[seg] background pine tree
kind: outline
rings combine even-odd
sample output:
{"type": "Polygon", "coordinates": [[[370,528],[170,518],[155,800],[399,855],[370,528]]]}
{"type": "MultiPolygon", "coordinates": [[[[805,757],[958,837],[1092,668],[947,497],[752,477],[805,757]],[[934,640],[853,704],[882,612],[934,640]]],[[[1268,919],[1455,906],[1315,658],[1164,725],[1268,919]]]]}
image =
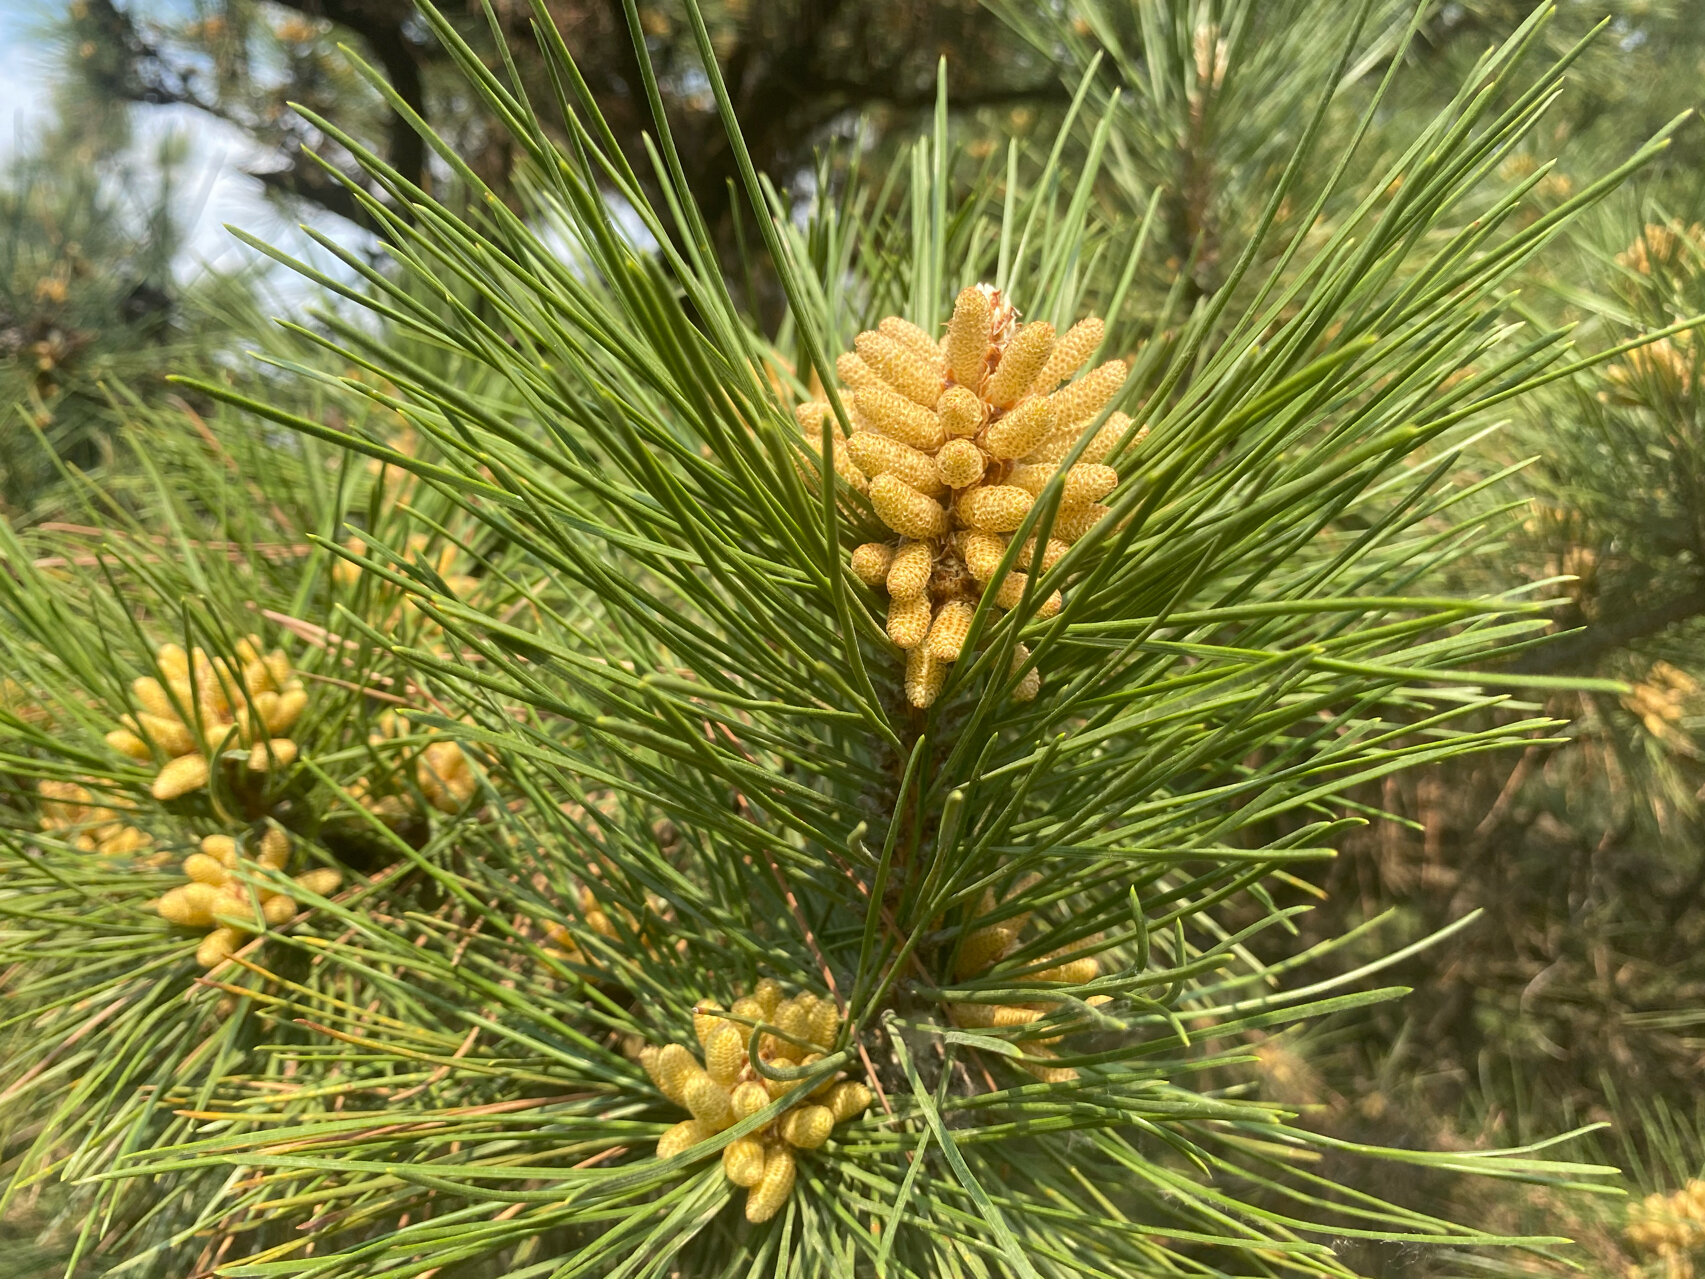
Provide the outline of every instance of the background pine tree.
{"type": "Polygon", "coordinates": [[[123,414],[111,403],[118,383],[135,396],[159,399],[168,372],[214,359],[249,320],[251,284],[238,274],[185,269],[183,223],[193,194],[184,190],[185,135],[168,133],[138,150],[121,111],[66,106],[37,137],[11,155],[0,180],[0,422],[0,511],[18,521],[52,515],[60,462],[88,471],[110,462],[113,434],[123,414]]]}

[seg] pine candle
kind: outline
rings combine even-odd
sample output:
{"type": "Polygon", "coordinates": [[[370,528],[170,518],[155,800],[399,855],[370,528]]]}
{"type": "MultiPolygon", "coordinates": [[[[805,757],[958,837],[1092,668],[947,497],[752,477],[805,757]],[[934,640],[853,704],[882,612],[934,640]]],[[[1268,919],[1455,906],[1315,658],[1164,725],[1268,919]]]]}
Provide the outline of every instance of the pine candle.
{"type": "MultiPolygon", "coordinates": [[[[822,400],[800,405],[796,415],[809,444],[820,450],[824,421],[831,421],[834,470],[868,497],[874,511],[899,540],[859,545],[850,556],[854,576],[889,595],[888,636],[907,656],[905,687],[910,705],[926,709],[940,693],[948,665],[958,660],[978,601],[991,590],[994,607],[1009,611],[1020,603],[1035,551],[1033,537],[1021,548],[1016,573],[998,574],[1012,537],[1060,465],[1125,382],[1127,366],[1111,359],[1069,382],[1102,343],[1104,323],[1090,316],[1059,336],[1047,322],[1024,323],[998,289],[979,284],[961,291],[942,341],[899,317],[887,317],[836,362],[852,413],[854,434],[843,437],[822,400]]],[[[1088,442],[1061,480],[1063,493],[1042,558],[1043,572],[1109,513],[1104,502],[1120,478],[1106,460],[1131,427],[1128,416],[1115,412],[1088,442]]],[[[1025,673],[1013,696],[1028,701],[1041,687],[1035,669],[1025,673]]],[[[1057,589],[1035,605],[1036,617],[1052,617],[1063,606],[1057,589]]],[[[1014,669],[1028,661],[1029,652],[1019,645],[1014,669]]]]}
{"type": "MultiPolygon", "coordinates": [[[[774,1027],[759,1037],[759,1057],[772,1071],[812,1065],[831,1049],[840,1030],[840,1014],[833,1001],[807,992],[785,999],[779,983],[767,978],[726,1011],[710,1000],[694,1007],[693,1023],[703,1060],[681,1044],[647,1045],[639,1050],[638,1059],[661,1094],[692,1114],[666,1131],[655,1149],[659,1159],[670,1159],[759,1112],[795,1087],[796,1081],[778,1080],[760,1073],[748,1050],[753,1027],[774,1027]]],[[[752,1223],[766,1222],[778,1212],[792,1192],[796,1171],[795,1152],[823,1147],[835,1125],[859,1115],[870,1105],[871,1093],[863,1083],[840,1079],[837,1073],[820,1082],[807,1096],[755,1132],[726,1144],[722,1153],[724,1174],[732,1184],[748,1189],[745,1216],[752,1223]]]]}

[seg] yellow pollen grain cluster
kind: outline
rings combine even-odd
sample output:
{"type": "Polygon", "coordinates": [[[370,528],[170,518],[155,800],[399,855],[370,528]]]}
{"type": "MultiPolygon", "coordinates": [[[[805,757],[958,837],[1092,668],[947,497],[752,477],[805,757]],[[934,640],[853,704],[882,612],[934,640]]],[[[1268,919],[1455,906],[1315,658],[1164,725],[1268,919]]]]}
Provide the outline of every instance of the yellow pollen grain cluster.
{"type": "MultiPolygon", "coordinates": [[[[201,840],[200,851],[185,858],[182,868],[187,882],[170,890],[152,905],[159,915],[173,924],[190,928],[210,927],[196,953],[197,962],[207,969],[216,968],[253,935],[284,924],[297,914],[298,904],[288,893],[248,882],[242,873],[260,869],[281,871],[287,868],[291,853],[289,837],[279,828],[268,828],[246,853],[235,837],[214,834],[201,840]]],[[[323,897],[335,891],[341,883],[341,872],[319,867],[295,876],[293,881],[305,891],[323,897]]]]}
{"type": "Polygon", "coordinates": [[[111,805],[97,803],[91,791],[81,784],[66,780],[43,779],[36,786],[41,799],[38,823],[42,831],[66,839],[79,849],[108,856],[124,856],[142,852],[152,847],[152,839],[148,834],[125,821],[122,810],[111,805]]]}
{"type": "MultiPolygon", "coordinates": [[[[1044,570],[1050,569],[1070,550],[1067,544],[1055,538],[1049,538],[1044,546],[1042,560],[1044,570]]],[[[1034,536],[1021,545],[1017,559],[1017,567],[1027,570],[1031,567],[1037,542],[1034,536]]]]}
{"type": "MultiPolygon", "coordinates": [[[[415,729],[406,711],[386,711],[378,717],[367,739],[370,746],[389,755],[398,739],[421,733],[435,736],[412,756],[413,780],[421,795],[432,808],[449,815],[461,812],[478,792],[478,780],[463,748],[452,740],[436,737],[436,728],[415,729]]],[[[413,798],[393,790],[380,794],[387,780],[368,777],[356,780],[348,789],[352,798],[392,826],[406,821],[414,811],[413,798]]]]}
{"type": "Polygon", "coordinates": [[[922,541],[904,541],[895,551],[885,578],[885,585],[893,601],[905,601],[923,595],[927,590],[934,565],[934,556],[929,543],[922,541]]]}
{"type": "Polygon", "coordinates": [[[1655,390],[1684,397],[1691,393],[1696,366],[1695,347],[1692,332],[1682,332],[1671,337],[1661,338],[1628,352],[1626,356],[1605,368],[1605,376],[1618,403],[1644,404],[1651,391],[1655,390]]]}
{"type": "Polygon", "coordinates": [[[948,512],[942,505],[892,475],[880,475],[872,484],[870,490],[871,503],[877,514],[889,528],[903,537],[919,539],[937,538],[946,534],[950,528],[948,512]]]}
{"type": "Polygon", "coordinates": [[[1088,317],[1073,325],[1057,342],[1029,389],[1035,395],[1049,395],[1066,379],[1074,375],[1101,345],[1105,330],[1103,322],[1097,317],[1088,317]]]}
{"type": "Polygon", "coordinates": [[[931,455],[874,431],[859,431],[847,441],[848,452],[861,471],[868,476],[891,475],[918,492],[934,497],[939,497],[946,487],[937,472],[935,461],[931,455]]]}
{"type": "Polygon", "coordinates": [[[232,659],[208,656],[199,646],[188,652],[176,644],[164,644],[156,651],[155,663],[163,679],[147,676],[132,681],[135,712],[120,717],[119,726],[105,735],[108,746],[138,761],[151,762],[163,755],[165,759],[150,788],[157,800],[171,800],[206,787],[211,775],[210,755],[247,747],[246,768],[257,773],[285,767],[297,760],[298,746],[287,734],[306,707],[307,693],[282,650],[262,653],[258,637],[250,636],[238,642],[232,659]]]}
{"type": "MultiPolygon", "coordinates": [[[[995,591],[994,599],[997,606],[1003,609],[1015,609],[1021,603],[1027,582],[1026,578],[1016,575],[1009,575],[1001,581],[995,591]]],[[[1056,589],[1040,601],[1035,610],[1037,617],[1046,619],[1057,615],[1062,607],[1061,593],[1056,589]]]]}
{"type": "Polygon", "coordinates": [[[421,753],[416,770],[417,782],[429,803],[442,812],[457,813],[474,794],[477,784],[471,765],[461,747],[455,742],[442,740],[428,744],[421,753]]]}
{"type": "MultiPolygon", "coordinates": [[[[758,1060],[777,1070],[811,1065],[832,1049],[840,1031],[840,1014],[834,1002],[807,992],[785,999],[779,983],[767,978],[728,1011],[713,1001],[702,1001],[692,1012],[700,1056],[680,1044],[643,1045],[637,1058],[663,1097],[692,1114],[665,1132],[657,1144],[658,1159],[670,1159],[759,1112],[794,1088],[798,1081],[770,1079],[758,1070],[749,1053],[753,1027],[760,1027],[758,1060]]],[[[796,1182],[796,1151],[821,1149],[836,1125],[864,1113],[873,1098],[867,1086],[834,1074],[766,1124],[722,1147],[722,1166],[728,1181],[748,1190],[744,1216],[752,1223],[768,1222],[785,1204],[796,1182]]]]}
{"type": "Polygon", "coordinates": [[[858,355],[884,383],[915,404],[933,411],[942,390],[943,363],[939,353],[933,356],[880,332],[867,332],[858,335],[855,344],[858,355]]]}
{"type": "Polygon", "coordinates": [[[1705,256],[1705,227],[1698,223],[1685,225],[1677,219],[1666,223],[1648,223],[1627,248],[1615,257],[1618,264],[1641,275],[1650,275],[1655,265],[1672,266],[1705,256]]]}
{"type": "MultiPolygon", "coordinates": [[[[960,942],[953,970],[955,981],[964,981],[983,973],[1009,952],[1029,920],[1029,912],[1022,912],[971,930],[960,942]]],[[[1041,999],[1016,1003],[949,1003],[948,1012],[955,1024],[963,1028],[1012,1029],[1039,1023],[1062,1007],[1059,1001],[1041,999]]],[[[1052,1083],[1077,1079],[1077,1071],[1069,1066],[1053,1065],[1044,1060],[1057,1056],[1051,1048],[1067,1032],[1046,1025],[1030,1033],[1017,1032],[1012,1038],[1023,1046],[1026,1057],[1045,1061],[1023,1061],[1016,1064],[1041,1080],[1052,1083]]],[[[1101,965],[1094,956],[1079,955],[1068,958],[1052,957],[1060,962],[1041,970],[1016,976],[1004,985],[1051,983],[1080,986],[1100,977],[1101,965]]],[[[985,916],[995,913],[996,901],[992,892],[985,893],[979,913],[985,916]]],[[[1088,997],[1087,1004],[1100,1005],[1112,999],[1104,994],[1088,997]]],[[[1033,876],[1014,891],[1019,893],[1037,883],[1033,876]]]]}
{"type": "Polygon", "coordinates": [[[1007,533],[1017,528],[1034,504],[1034,496],[1016,485],[981,485],[967,491],[955,504],[955,513],[965,527],[984,533],[1007,533]]]}
{"type": "Polygon", "coordinates": [[[890,316],[882,320],[879,325],[879,331],[898,342],[911,347],[930,364],[939,364],[943,356],[934,338],[920,327],[899,317],[890,316]]]}
{"type": "MultiPolygon", "coordinates": [[[[1064,470],[1062,506],[1080,508],[1107,497],[1118,484],[1118,475],[1112,467],[1101,464],[1080,462],[1064,470]]],[[[1039,494],[1061,469],[1055,463],[1037,463],[1016,466],[1011,477],[1013,485],[1033,495],[1039,494]]]]}
{"type": "Polygon", "coordinates": [[[855,575],[869,587],[885,585],[889,571],[895,557],[895,548],[883,543],[865,543],[856,548],[851,557],[851,566],[855,575]]]}
{"type": "Polygon", "coordinates": [[[940,422],[946,436],[956,439],[975,437],[982,429],[987,419],[987,407],[981,399],[966,386],[949,386],[943,393],[937,407],[940,422]]]}
{"type": "Polygon", "coordinates": [[[1025,396],[1051,354],[1055,343],[1054,326],[1045,322],[1034,322],[1020,327],[986,384],[985,398],[993,408],[1008,408],[1025,396]]]}
{"type": "Polygon", "coordinates": [[[986,432],[983,442],[992,460],[1009,461],[1027,456],[1053,433],[1056,425],[1055,411],[1050,398],[1033,397],[1001,416],[986,432]]]}
{"type": "MultiPolygon", "coordinates": [[[[1690,1253],[1705,1247],[1705,1179],[1694,1178],[1680,1190],[1670,1194],[1655,1193],[1629,1205],[1624,1237],[1636,1254],[1661,1256],[1690,1253]]],[[[1692,1274],[1692,1271],[1672,1271],[1671,1274],[1692,1274]]]]}
{"type": "MultiPolygon", "coordinates": [[[[1131,419],[1121,412],[1111,413],[1106,422],[1087,442],[1078,456],[1078,463],[1090,464],[1106,462],[1131,428],[1131,419]]],[[[1027,463],[1056,463],[1064,459],[1082,439],[1085,427],[1079,424],[1056,429],[1025,458],[1027,463]]],[[[1145,426],[1131,435],[1131,443],[1135,444],[1146,438],[1149,429],[1145,426]]]]}
{"type": "MultiPolygon", "coordinates": [[[[888,636],[907,656],[904,687],[911,706],[929,707],[943,688],[947,666],[961,656],[974,607],[986,592],[998,609],[1016,608],[1025,593],[1023,576],[996,577],[1011,538],[1093,421],[1122,388],[1128,368],[1115,359],[1075,377],[1102,345],[1106,327],[1094,316],[1080,321],[1059,337],[1047,322],[1018,323],[1018,313],[997,289],[978,284],[961,291],[941,341],[900,317],[887,317],[837,360],[836,370],[853,408],[856,430],[846,443],[852,465],[867,477],[871,508],[900,541],[862,544],[852,552],[852,570],[860,581],[889,592],[888,636]]],[[[1078,461],[1060,477],[1060,501],[1043,565],[1045,571],[1104,517],[1120,476],[1107,461],[1131,429],[1130,418],[1114,413],[1085,445],[1078,461]]],[[[1038,594],[1033,609],[1040,618],[1058,613],[1064,601],[1054,591],[1038,594]]],[[[1021,701],[1035,697],[1041,674],[1031,668],[1014,693],[1021,701]]],[[[800,410],[820,415],[817,401],[800,410]]]]}
{"type": "MultiPolygon", "coordinates": [[[[887,620],[887,630],[891,640],[900,649],[910,651],[919,646],[928,635],[932,617],[931,603],[927,594],[892,601],[887,620]]],[[[914,700],[914,705],[925,705],[918,703],[914,700]]]]}
{"type": "Polygon", "coordinates": [[[988,293],[971,285],[959,294],[946,334],[945,353],[950,372],[955,382],[973,392],[980,392],[987,373],[987,364],[990,353],[991,301],[988,293]]]}
{"type": "Polygon", "coordinates": [[[831,431],[831,462],[836,473],[851,487],[862,493],[868,490],[868,477],[856,462],[829,404],[824,401],[810,401],[797,406],[795,415],[807,447],[821,458],[823,446],[821,432],[826,421],[831,431]]]}
{"type": "Polygon", "coordinates": [[[0,677],[0,711],[7,712],[28,724],[43,725],[52,723],[53,718],[50,711],[39,699],[10,677],[0,677]]]}
{"type": "Polygon", "coordinates": [[[987,470],[988,460],[979,447],[969,439],[955,438],[946,442],[934,456],[933,463],[938,479],[945,485],[956,490],[976,484],[987,470]]]}
{"type": "MultiPolygon", "coordinates": [[[[1115,411],[1091,438],[1079,456],[1079,462],[1087,464],[1104,463],[1125,438],[1132,422],[1127,415],[1115,411]]],[[[1131,442],[1135,444],[1143,440],[1148,435],[1148,428],[1144,426],[1131,436],[1131,442]]]]}
{"type": "MultiPolygon", "coordinates": [[[[902,542],[888,565],[888,574],[883,583],[888,589],[888,598],[896,603],[903,603],[921,596],[929,590],[929,577],[934,571],[934,553],[927,542],[902,542]]],[[[928,622],[928,613],[923,617],[928,622]]]]}
{"type": "MultiPolygon", "coordinates": [[[[667,904],[660,896],[646,894],[647,919],[642,920],[624,906],[613,907],[625,927],[627,938],[638,939],[648,954],[657,956],[655,923],[661,920],[667,910],[667,904]]],[[[600,937],[618,943],[624,941],[623,932],[599,900],[591,887],[583,885],[578,892],[579,916],[585,926],[600,937]]],[[[556,920],[544,923],[544,932],[551,946],[546,949],[550,954],[590,968],[601,968],[601,962],[578,944],[568,927],[556,920]]]]}
{"type": "Polygon", "coordinates": [[[863,387],[880,385],[880,380],[858,355],[849,352],[842,355],[836,360],[837,375],[844,386],[855,390],[863,387]]]}
{"type": "Polygon", "coordinates": [[[921,637],[910,647],[902,645],[906,650],[906,663],[904,675],[904,690],[910,705],[924,710],[933,704],[945,683],[946,667],[923,642],[928,633],[926,628],[921,637]]]}
{"type": "Polygon", "coordinates": [[[1111,508],[1099,503],[1089,503],[1079,508],[1061,509],[1051,530],[1051,537],[1068,544],[1077,542],[1111,512],[1111,508]]]}
{"type": "Polygon", "coordinates": [[[927,638],[930,656],[942,662],[952,663],[958,660],[968,633],[975,609],[967,600],[956,599],[945,602],[935,613],[927,638]]]}
{"type": "MultiPolygon", "coordinates": [[[[1034,700],[1040,691],[1041,679],[1039,670],[1033,666],[1024,671],[1012,695],[1015,701],[1026,702],[1034,700]]],[[[1017,674],[1030,659],[1030,652],[1027,646],[1021,643],[1014,647],[1011,669],[1011,674],[1017,674]]]]}
{"type": "MultiPolygon", "coordinates": [[[[441,542],[435,547],[433,534],[415,533],[408,535],[404,545],[408,558],[429,567],[458,598],[468,598],[482,583],[477,576],[457,570],[465,554],[455,542],[441,542]]],[[[380,630],[395,630],[407,616],[420,613],[418,598],[405,592],[389,612],[374,620],[380,630]]],[[[364,566],[350,560],[338,559],[332,567],[331,574],[334,581],[345,587],[353,587],[363,576],[364,566]]],[[[364,539],[352,538],[344,542],[344,547],[357,554],[364,554],[367,549],[364,539]]],[[[437,623],[422,615],[426,629],[434,634],[442,630],[437,623]]]]}
{"type": "Polygon", "coordinates": [[[920,450],[933,451],[945,440],[946,431],[939,413],[913,402],[883,383],[857,389],[854,395],[854,405],[864,425],[899,442],[920,450]]]}

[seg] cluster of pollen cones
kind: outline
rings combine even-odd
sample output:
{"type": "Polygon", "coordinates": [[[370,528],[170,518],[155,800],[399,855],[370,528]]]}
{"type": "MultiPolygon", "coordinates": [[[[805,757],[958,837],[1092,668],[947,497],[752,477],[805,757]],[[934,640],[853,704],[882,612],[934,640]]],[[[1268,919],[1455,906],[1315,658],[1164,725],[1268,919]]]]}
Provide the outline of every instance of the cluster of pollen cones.
{"type": "Polygon", "coordinates": [[[1694,1253],[1705,1247],[1705,1180],[1694,1178],[1678,1191],[1668,1194],[1654,1193],[1628,1205],[1625,1238],[1636,1255],[1655,1256],[1668,1263],[1667,1273],[1673,1275],[1695,1275],[1679,1255],[1694,1253]]]}
{"type": "MultiPolygon", "coordinates": [[[[822,1059],[836,1041],[841,1019],[835,1002],[806,992],[784,999],[779,983],[767,978],[726,1012],[712,1000],[699,1003],[692,1018],[703,1061],[682,1044],[646,1045],[638,1050],[638,1059],[661,1093],[693,1116],[667,1130],[657,1144],[657,1157],[668,1160],[758,1113],[789,1092],[797,1082],[763,1074],[749,1054],[752,1026],[774,1026],[760,1037],[758,1057],[773,1070],[808,1066],[822,1059]]],[[[722,1163],[727,1181],[749,1190],[744,1214],[753,1224],[767,1221],[777,1213],[794,1190],[797,1152],[822,1148],[836,1125],[860,1115],[873,1097],[866,1085],[833,1074],[769,1123],[723,1146],[722,1163]]]]}
{"type": "Polygon", "coordinates": [[[211,657],[199,646],[187,652],[172,642],[159,646],[154,660],[163,680],[150,675],[132,681],[136,712],[119,717],[119,726],[105,736],[109,747],[146,764],[165,758],[150,787],[154,797],[165,802],[206,787],[211,775],[210,755],[219,756],[236,747],[247,748],[247,769],[258,772],[290,765],[297,759],[298,744],[287,736],[309,701],[302,681],[281,649],[263,653],[258,636],[247,636],[236,644],[233,658],[211,657]]]}
{"type": "MultiPolygon", "coordinates": [[[[199,852],[186,856],[182,868],[186,882],[172,889],[152,904],[160,916],[178,926],[209,929],[197,951],[197,961],[208,969],[219,966],[252,935],[281,926],[298,913],[296,900],[283,891],[251,885],[241,873],[260,869],[284,871],[292,855],[289,837],[280,828],[269,828],[246,854],[238,840],[228,835],[210,835],[201,840],[199,852]]],[[[322,896],[335,892],[341,883],[341,873],[331,868],[317,868],[293,877],[296,884],[308,892],[322,896]]]]}
{"type": "MultiPolygon", "coordinates": [[[[1014,533],[1092,422],[1124,384],[1128,368],[1116,358],[1073,378],[1103,342],[1103,323],[1090,316],[1060,335],[1046,321],[1019,325],[1017,313],[997,289],[979,284],[962,290],[942,340],[896,316],[857,336],[855,349],[836,362],[855,428],[851,437],[842,436],[825,401],[799,405],[797,415],[808,444],[820,450],[825,419],[832,423],[832,464],[841,478],[868,495],[874,511],[898,540],[860,545],[852,552],[851,567],[861,581],[889,592],[888,635],[907,655],[906,694],[913,707],[931,706],[951,664],[960,656],[978,600],[987,591],[1001,610],[1018,606],[1037,550],[1034,535],[1021,547],[1011,572],[998,574],[1014,533]]],[[[1088,442],[1063,477],[1060,505],[1040,555],[1044,572],[1110,511],[1103,501],[1120,481],[1107,461],[1130,430],[1130,419],[1115,412],[1088,442]]],[[[1034,697],[1041,683],[1033,668],[1014,690],[1020,701],[1034,697]]],[[[1035,605],[1038,617],[1053,616],[1062,605],[1057,590],[1035,605]]],[[[1018,645],[1014,666],[1028,662],[1029,652],[1018,645]]]]}
{"type": "MultiPolygon", "coordinates": [[[[1010,1031],[1026,1056],[1014,1063],[1046,1083],[1061,1083],[1079,1078],[1075,1068],[1047,1061],[1057,1056],[1051,1046],[1060,1042],[1068,1029],[1046,1021],[1064,1007],[1059,999],[1049,999],[1043,990],[1034,1000],[987,1003],[951,1002],[947,1011],[956,1025],[965,1028],[991,1028],[1010,1031]]],[[[953,972],[959,982],[983,974],[1012,950],[1031,916],[1027,911],[969,932],[958,950],[953,972]]],[[[1049,967],[1009,979],[1008,986],[1056,983],[1082,986],[1101,976],[1101,964],[1095,956],[1078,951],[1072,954],[1056,953],[1048,958],[1059,962],[1049,967]]],[[[992,891],[986,891],[979,909],[980,916],[994,913],[997,907],[992,891]]],[[[1112,996],[1094,993],[1084,1002],[1095,1007],[1110,1002],[1112,996]]],[[[1018,889],[1027,891],[1041,881],[1033,875],[1022,882],[1018,889]]]]}

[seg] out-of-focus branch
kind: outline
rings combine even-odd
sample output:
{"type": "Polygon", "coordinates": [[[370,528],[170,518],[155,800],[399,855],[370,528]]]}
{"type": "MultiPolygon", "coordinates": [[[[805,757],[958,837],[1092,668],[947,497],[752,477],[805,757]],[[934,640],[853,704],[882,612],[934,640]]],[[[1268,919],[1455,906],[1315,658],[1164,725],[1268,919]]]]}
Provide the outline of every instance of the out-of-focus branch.
{"type": "MultiPolygon", "coordinates": [[[[827,128],[864,107],[883,106],[898,112],[927,111],[935,101],[934,56],[948,54],[952,107],[957,111],[1024,103],[1064,103],[1070,93],[1052,69],[1011,62],[1012,39],[973,7],[880,0],[755,0],[738,20],[719,23],[714,34],[717,53],[755,164],[785,190],[827,128]]],[[[108,87],[120,99],[158,105],[188,105],[230,123],[276,152],[250,172],[267,186],[364,225],[370,221],[349,190],[298,150],[322,142],[311,130],[255,109],[223,89],[199,48],[154,33],[130,0],[90,0],[80,21],[113,57],[108,87]]],[[[645,53],[654,68],[689,190],[719,242],[733,252],[731,193],[739,189],[737,167],[719,115],[696,90],[698,50],[678,15],[665,5],[641,5],[645,53]]],[[[645,182],[655,182],[643,157],[656,130],[622,0],[545,0],[611,134],[645,182]]],[[[448,111],[427,88],[447,55],[416,26],[412,0],[277,0],[280,7],[347,31],[388,81],[407,110],[452,131],[466,122],[433,118],[448,111]]],[[[534,41],[532,7],[521,0],[499,0],[497,24],[522,79],[548,91],[548,74],[534,41]]],[[[400,174],[423,189],[430,185],[429,151],[402,112],[391,112],[382,139],[366,141],[400,174]]],[[[507,195],[515,152],[498,128],[479,132],[469,163],[497,193],[507,195]]],[[[463,34],[478,47],[493,37],[485,22],[469,21],[463,34]]],[[[317,103],[313,86],[290,84],[284,94],[317,103]]]]}
{"type": "Polygon", "coordinates": [[[1586,671],[1613,652],[1635,642],[1652,637],[1693,618],[1705,616],[1705,574],[1701,574],[1685,590],[1645,607],[1622,613],[1613,618],[1589,623],[1581,630],[1530,650],[1512,668],[1523,673],[1542,674],[1586,671]]]}
{"type": "MultiPolygon", "coordinates": [[[[386,74],[391,86],[406,106],[423,119],[430,119],[424,88],[420,47],[407,35],[407,24],[414,7],[405,0],[274,0],[282,6],[311,17],[324,18],[360,36],[386,74]]],[[[393,111],[388,136],[388,163],[408,180],[423,188],[426,184],[426,150],[424,141],[402,114],[393,111]]]]}
{"type": "Polygon", "coordinates": [[[345,185],[335,180],[319,162],[304,154],[299,154],[289,165],[272,169],[251,169],[246,171],[270,190],[296,197],[369,230],[378,230],[368,212],[345,185]]]}
{"type": "MultiPolygon", "coordinates": [[[[147,105],[185,105],[231,124],[254,137],[260,132],[257,119],[204,88],[205,70],[196,59],[182,56],[146,36],[130,12],[111,0],[89,0],[84,16],[120,60],[108,75],[110,89],[122,99],[147,105]]],[[[423,118],[428,116],[420,49],[406,33],[405,24],[413,8],[402,0],[277,0],[283,6],[309,17],[329,19],[360,37],[405,104],[423,118]]],[[[312,140],[299,132],[279,143],[280,162],[273,167],[252,169],[250,173],[270,189],[290,194],[365,227],[371,220],[349,191],[313,160],[296,152],[291,143],[307,143],[312,140]]],[[[426,145],[400,112],[393,112],[387,136],[387,163],[410,180],[423,187],[427,180],[426,145]]]]}

